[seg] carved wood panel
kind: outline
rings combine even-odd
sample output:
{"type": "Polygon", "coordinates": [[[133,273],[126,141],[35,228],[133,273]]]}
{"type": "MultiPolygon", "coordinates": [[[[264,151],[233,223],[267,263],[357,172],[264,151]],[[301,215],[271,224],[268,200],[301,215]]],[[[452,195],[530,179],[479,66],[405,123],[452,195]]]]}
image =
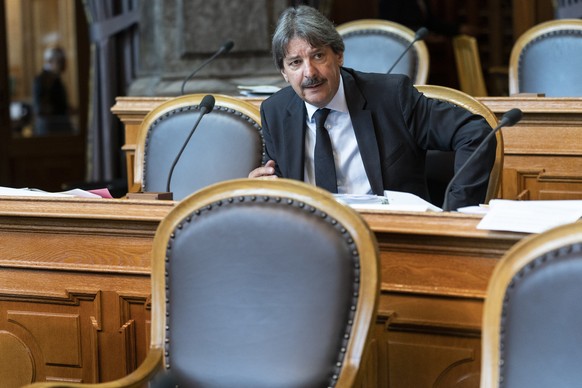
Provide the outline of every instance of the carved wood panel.
{"type": "MultiPolygon", "coordinates": [[[[9,277],[23,286],[18,289],[0,289],[0,345],[3,355],[14,355],[15,359],[22,359],[26,353],[31,358],[32,374],[23,373],[29,381],[19,381],[20,385],[36,381],[60,381],[92,383],[116,379],[133,371],[145,357],[148,338],[145,323],[150,308],[146,307],[147,295],[124,295],[111,291],[103,291],[111,288],[103,283],[100,287],[98,278],[88,287],[92,289],[62,290],[63,285],[76,283],[68,276],[53,276],[49,273],[23,277],[22,271],[1,271],[0,283],[9,277]],[[3,338],[17,338],[22,345],[19,349],[9,343],[5,346],[3,338]],[[38,280],[52,286],[38,289],[38,280]]],[[[12,375],[13,371],[0,369],[0,381],[5,381],[12,375]]]]}

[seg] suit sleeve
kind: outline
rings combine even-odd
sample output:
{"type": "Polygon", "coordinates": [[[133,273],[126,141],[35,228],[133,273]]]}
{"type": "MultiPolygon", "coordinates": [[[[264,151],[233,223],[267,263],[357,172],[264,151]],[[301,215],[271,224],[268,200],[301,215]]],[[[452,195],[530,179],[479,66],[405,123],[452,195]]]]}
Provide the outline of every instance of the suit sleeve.
{"type": "Polygon", "coordinates": [[[282,174],[280,170],[279,165],[277,162],[277,155],[274,154],[274,148],[273,140],[269,126],[269,120],[267,119],[267,115],[262,104],[260,109],[261,117],[261,124],[264,142],[265,142],[265,152],[264,157],[262,162],[263,166],[267,161],[271,160],[275,161],[275,175],[282,177],[282,174]]]}
{"type": "MultiPolygon", "coordinates": [[[[404,110],[410,130],[412,131],[418,145],[425,150],[455,151],[455,172],[459,170],[465,162],[492,130],[490,126],[482,116],[474,114],[467,110],[445,101],[428,98],[421,94],[409,82],[401,84],[402,90],[400,94],[409,101],[415,101],[408,110],[404,110]]],[[[485,144],[471,164],[466,167],[453,184],[449,197],[450,209],[456,209],[463,206],[476,205],[484,202],[486,196],[490,173],[494,163],[496,154],[496,141],[494,137],[485,144]]]]}

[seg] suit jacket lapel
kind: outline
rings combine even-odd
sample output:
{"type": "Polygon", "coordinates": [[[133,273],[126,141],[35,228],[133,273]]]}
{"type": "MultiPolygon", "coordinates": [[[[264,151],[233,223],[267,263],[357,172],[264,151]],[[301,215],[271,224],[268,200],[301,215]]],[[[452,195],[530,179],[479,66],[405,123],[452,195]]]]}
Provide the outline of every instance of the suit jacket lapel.
{"type": "Polygon", "coordinates": [[[346,100],[363,162],[365,170],[371,185],[372,191],[378,195],[383,195],[384,188],[382,176],[380,155],[372,118],[371,111],[366,109],[367,102],[365,97],[357,86],[353,77],[346,71],[342,69],[342,74],[344,85],[346,100]]]}
{"type": "Polygon", "coordinates": [[[291,100],[287,108],[287,115],[284,120],[284,142],[288,147],[285,154],[285,164],[290,167],[286,175],[290,178],[303,181],[304,177],[305,139],[305,120],[306,110],[304,102],[296,94],[291,100]]]}

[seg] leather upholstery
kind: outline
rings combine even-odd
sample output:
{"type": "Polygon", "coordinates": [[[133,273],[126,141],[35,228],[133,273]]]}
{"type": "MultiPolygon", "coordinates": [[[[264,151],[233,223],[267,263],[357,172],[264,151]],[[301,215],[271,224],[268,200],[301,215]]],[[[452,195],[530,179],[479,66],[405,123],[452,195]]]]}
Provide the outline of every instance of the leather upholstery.
{"type": "MultiPolygon", "coordinates": [[[[406,48],[410,42],[398,36],[390,35],[388,32],[369,30],[356,32],[343,36],[345,46],[344,65],[360,71],[386,73],[387,71],[406,48]]],[[[396,74],[405,74],[414,79],[418,65],[418,56],[414,50],[410,50],[400,61],[394,68],[392,72],[396,74]]]]}
{"type": "Polygon", "coordinates": [[[510,93],[542,93],[546,96],[559,97],[571,97],[582,96],[582,36],[582,21],[576,20],[563,19],[545,23],[536,26],[522,35],[514,46],[510,63],[510,93]]]}
{"type": "MultiPolygon", "coordinates": [[[[357,241],[340,222],[314,204],[283,196],[240,194],[239,190],[226,190],[221,199],[191,207],[188,217],[179,221],[166,245],[166,368],[173,381],[185,387],[333,387],[341,370],[349,338],[353,335],[353,319],[358,307],[357,295],[360,285],[360,260],[357,241]]],[[[260,181],[262,186],[289,184],[283,179],[275,181],[260,181]]],[[[311,191],[320,190],[300,182],[291,181],[292,186],[307,187],[311,191]]],[[[203,192],[184,200],[191,202],[203,192]]],[[[247,180],[247,184],[256,185],[258,181],[247,180]]]]}
{"type": "Polygon", "coordinates": [[[582,293],[582,242],[542,255],[520,270],[513,279],[508,288],[503,309],[501,344],[501,371],[502,386],[511,387],[570,387],[579,386],[582,381],[582,305],[579,300],[582,293]]]}
{"type": "MultiPolygon", "coordinates": [[[[365,72],[386,73],[392,66],[414,38],[414,31],[396,23],[383,20],[366,19],[358,21],[345,23],[336,28],[342,37],[345,45],[344,58],[344,66],[365,72]]],[[[405,74],[416,84],[425,84],[428,76],[428,52],[424,43],[420,40],[408,50],[391,72],[395,74],[405,74]]]]}
{"type": "MultiPolygon", "coordinates": [[[[250,171],[261,165],[264,148],[259,119],[255,119],[231,107],[220,105],[222,99],[218,98],[213,111],[203,117],[173,171],[170,190],[175,200],[179,200],[204,187],[214,183],[230,179],[247,177],[250,171]]],[[[150,192],[165,192],[171,166],[188,136],[200,113],[197,103],[193,102],[189,105],[179,106],[166,110],[151,122],[144,140],[142,174],[142,190],[150,192]]]]}
{"type": "Polygon", "coordinates": [[[560,226],[539,234],[528,236],[509,250],[496,266],[488,286],[483,319],[483,354],[481,388],[516,387],[540,388],[545,387],[579,387],[582,380],[582,305],[580,301],[582,290],[582,223],[578,222],[560,226]]]}

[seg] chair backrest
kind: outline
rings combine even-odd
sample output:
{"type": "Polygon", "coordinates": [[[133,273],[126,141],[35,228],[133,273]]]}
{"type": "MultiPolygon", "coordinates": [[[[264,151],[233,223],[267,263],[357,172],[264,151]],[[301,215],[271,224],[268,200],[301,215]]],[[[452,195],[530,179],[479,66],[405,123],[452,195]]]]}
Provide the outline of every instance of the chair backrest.
{"type": "MultiPolygon", "coordinates": [[[[344,61],[344,66],[367,72],[386,73],[414,39],[415,32],[404,26],[394,22],[378,19],[363,19],[341,24],[336,28],[343,39],[345,44],[344,61]]],[[[423,41],[417,41],[393,69],[392,73],[404,74],[409,76],[415,85],[425,84],[428,78],[429,64],[429,55],[426,45],[423,41]]]]}
{"type": "Polygon", "coordinates": [[[374,235],[355,210],[337,202],[332,195],[314,186],[291,180],[238,179],[212,185],[181,201],[162,221],[154,237],[152,272],[152,348],[166,347],[165,367],[172,380],[181,386],[244,387],[352,387],[373,324],[379,293],[378,249],[374,235]]]}
{"type": "Polygon", "coordinates": [[[489,283],[485,302],[483,319],[481,388],[513,387],[577,387],[582,380],[582,306],[580,299],[582,292],[582,221],[555,228],[540,234],[527,237],[509,250],[496,266],[489,283]]]}
{"type": "MultiPolygon", "coordinates": [[[[437,206],[442,206],[446,187],[454,174],[454,152],[448,152],[431,150],[427,152],[426,163],[427,184],[431,198],[431,202],[437,206]]],[[[493,112],[485,105],[471,96],[458,90],[446,87],[434,85],[419,85],[415,87],[427,97],[446,101],[463,108],[473,113],[483,117],[493,129],[497,126],[498,122],[497,118],[493,112]]],[[[497,141],[495,162],[491,171],[486,196],[485,203],[496,197],[500,190],[503,166],[504,150],[503,137],[500,129],[496,134],[497,141]]]]}
{"type": "MultiPolygon", "coordinates": [[[[214,95],[216,101],[213,111],[204,116],[175,167],[173,172],[170,191],[172,191],[174,199],[179,200],[205,186],[224,180],[247,177],[250,171],[261,165],[264,149],[264,144],[261,131],[259,107],[241,99],[220,95],[214,95]]],[[[143,191],[152,192],[165,192],[171,166],[191,131],[200,114],[199,105],[205,94],[192,94],[171,99],[151,111],[144,119],[140,127],[136,146],[135,179],[143,191]]]]}
{"type": "Polygon", "coordinates": [[[542,93],[547,96],[566,97],[582,96],[582,35],[582,20],[574,19],[562,19],[542,23],[533,27],[520,36],[512,48],[509,66],[509,88],[510,94],[523,93],[542,93]]]}
{"type": "Polygon", "coordinates": [[[454,53],[457,69],[458,78],[460,86],[460,90],[474,97],[480,97],[488,95],[478,49],[477,41],[474,37],[467,35],[458,35],[453,38],[453,45],[454,53]]]}

